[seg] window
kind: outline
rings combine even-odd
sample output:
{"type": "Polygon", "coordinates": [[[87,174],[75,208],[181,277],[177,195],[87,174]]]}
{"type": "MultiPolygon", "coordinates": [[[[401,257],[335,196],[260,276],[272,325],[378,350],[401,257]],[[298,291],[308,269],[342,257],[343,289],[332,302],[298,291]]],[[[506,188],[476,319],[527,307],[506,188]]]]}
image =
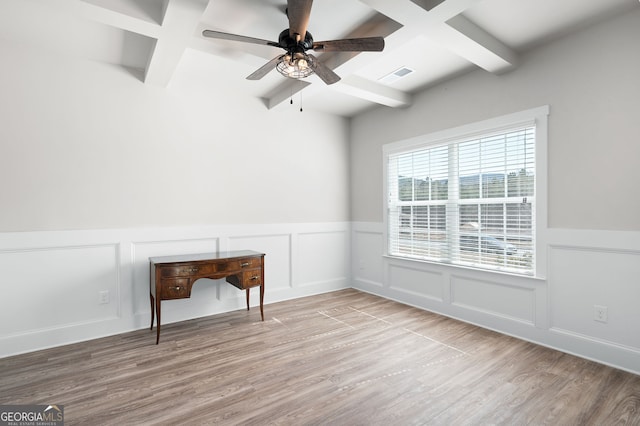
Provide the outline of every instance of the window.
{"type": "Polygon", "coordinates": [[[543,158],[537,151],[542,145],[542,153],[546,154],[546,116],[549,109],[545,107],[438,134],[385,146],[387,205],[386,217],[389,255],[536,276],[537,225],[540,221],[538,204],[541,184],[547,180],[539,174],[547,168],[538,166],[536,158],[543,158]]]}

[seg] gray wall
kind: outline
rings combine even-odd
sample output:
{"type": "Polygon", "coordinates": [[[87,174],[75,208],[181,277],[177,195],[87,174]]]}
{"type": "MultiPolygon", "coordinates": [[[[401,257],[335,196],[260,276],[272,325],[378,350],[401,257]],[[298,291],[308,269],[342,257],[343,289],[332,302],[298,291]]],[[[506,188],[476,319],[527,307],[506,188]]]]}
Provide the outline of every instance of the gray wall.
{"type": "Polygon", "coordinates": [[[225,223],[339,222],[349,220],[348,173],[348,120],[291,109],[284,112],[268,111],[259,99],[239,98],[232,88],[214,91],[206,86],[216,76],[216,68],[203,68],[195,75],[179,69],[168,89],[147,86],[123,68],[70,58],[0,41],[0,183],[0,232],[42,230],[118,228],[146,226],[174,226],[225,223]]]}
{"type": "Polygon", "coordinates": [[[496,76],[483,71],[476,71],[432,88],[415,97],[414,105],[404,110],[379,109],[355,118],[352,124],[351,198],[352,220],[382,222],[383,206],[382,179],[382,145],[388,143],[543,105],[550,105],[548,171],[548,221],[551,228],[599,229],[606,230],[640,230],[640,199],[637,195],[640,181],[640,116],[640,48],[640,10],[624,15],[537,49],[523,57],[519,66],[509,73],[496,76]]]}

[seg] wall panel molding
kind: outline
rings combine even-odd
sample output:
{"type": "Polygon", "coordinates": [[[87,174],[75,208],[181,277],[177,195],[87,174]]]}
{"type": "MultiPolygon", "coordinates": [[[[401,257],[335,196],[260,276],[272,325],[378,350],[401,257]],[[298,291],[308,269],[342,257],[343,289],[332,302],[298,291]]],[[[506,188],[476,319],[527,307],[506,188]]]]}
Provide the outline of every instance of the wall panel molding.
{"type": "Polygon", "coordinates": [[[431,271],[420,268],[414,268],[396,264],[390,263],[388,268],[389,286],[390,290],[401,293],[411,297],[418,297],[440,302],[444,301],[445,287],[445,275],[439,271],[431,271]]]}
{"type": "MultiPolygon", "coordinates": [[[[14,282],[13,291],[0,300],[0,356],[3,357],[140,329],[148,329],[150,322],[149,277],[148,257],[155,256],[247,249],[265,252],[265,318],[271,303],[350,287],[350,222],[317,223],[217,225],[183,227],[0,233],[0,264],[5,282],[14,282]],[[109,291],[109,304],[99,304],[98,291],[109,291]]],[[[163,302],[163,324],[246,308],[244,293],[222,280],[201,279],[194,284],[191,299],[163,302]]],[[[251,306],[259,305],[259,291],[255,288],[251,293],[251,306]]],[[[259,316],[259,310],[252,308],[251,313],[259,316]]],[[[156,343],[150,334],[150,344],[156,343]]]]}
{"type": "Polygon", "coordinates": [[[457,319],[632,372],[640,375],[640,287],[637,280],[640,275],[640,232],[546,229],[548,276],[543,279],[489,272],[432,263],[393,258],[384,256],[384,224],[375,222],[352,222],[352,272],[354,288],[457,319]],[[606,323],[594,321],[594,308],[596,304],[608,307],[609,318],[606,323]],[[441,300],[432,297],[434,282],[441,280],[445,295],[441,300]],[[375,264],[383,265],[380,272],[376,269],[375,264]],[[412,277],[398,281],[398,276],[412,277]]]}
{"type": "Polygon", "coordinates": [[[3,272],[3,296],[0,302],[0,335],[12,336],[30,332],[47,333],[54,329],[117,319],[121,316],[122,309],[119,296],[121,292],[120,255],[119,244],[110,242],[90,244],[61,243],[53,245],[49,244],[42,247],[33,246],[29,247],[23,246],[17,249],[8,248],[0,250],[0,268],[3,272]],[[92,309],[86,308],[88,303],[98,304],[98,291],[108,291],[111,303],[92,309]],[[36,320],[32,313],[46,315],[47,321],[43,322],[36,320]],[[66,309],[67,305],[74,306],[77,309],[66,309]]]}
{"type": "MultiPolygon", "coordinates": [[[[640,274],[640,232],[547,229],[549,278],[542,280],[384,257],[383,224],[372,222],[341,223],[218,225],[197,227],[0,233],[0,262],[7,282],[15,282],[16,293],[0,300],[0,320],[5,324],[0,333],[0,356],[7,356],[149,327],[148,256],[182,253],[245,248],[266,252],[266,317],[269,303],[350,287],[465,321],[493,330],[640,374],[640,312],[637,308],[640,292],[637,279],[640,274]],[[609,316],[607,324],[593,320],[593,304],[607,305],[609,316]],[[99,306],[96,293],[105,289],[110,291],[110,303],[99,306]],[[41,269],[27,269],[30,264],[40,265],[41,269]],[[50,277],[42,273],[49,265],[50,277]]],[[[163,305],[163,318],[167,323],[244,308],[243,295],[220,280],[205,280],[194,285],[194,298],[163,305]]],[[[251,305],[257,305],[257,292],[252,292],[251,305]]]]}
{"type": "Polygon", "coordinates": [[[516,321],[533,326],[535,322],[535,288],[526,288],[516,285],[511,285],[506,283],[487,280],[479,280],[453,274],[451,278],[451,301],[452,305],[502,318],[509,321],[516,321]]]}

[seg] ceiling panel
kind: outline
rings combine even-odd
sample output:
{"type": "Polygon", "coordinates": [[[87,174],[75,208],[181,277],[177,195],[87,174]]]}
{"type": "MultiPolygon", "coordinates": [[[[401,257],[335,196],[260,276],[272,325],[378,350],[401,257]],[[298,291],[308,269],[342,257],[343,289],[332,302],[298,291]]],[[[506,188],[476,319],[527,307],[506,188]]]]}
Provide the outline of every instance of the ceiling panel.
{"type": "Polygon", "coordinates": [[[53,5],[31,0],[2,0],[0,11],[0,37],[39,49],[43,49],[61,55],[142,69],[146,66],[153,44],[154,39],[88,19],[77,13],[68,13],[73,9],[57,8],[53,5]]]}
{"type": "Polygon", "coordinates": [[[385,36],[385,52],[367,52],[359,54],[317,55],[343,78],[336,87],[327,86],[314,75],[299,85],[272,71],[259,81],[249,81],[244,78],[269,60],[285,52],[278,48],[205,38],[201,34],[205,28],[276,41],[279,33],[288,26],[283,0],[1,0],[0,4],[0,37],[25,48],[44,50],[57,54],[145,70],[147,78],[139,84],[159,84],[174,90],[196,90],[199,86],[205,93],[225,92],[232,87],[235,99],[259,103],[272,110],[287,110],[289,100],[303,98],[303,108],[349,117],[386,103],[379,99],[392,99],[395,106],[406,106],[415,92],[469,70],[480,69],[498,74],[517,65],[517,57],[532,47],[574,31],[588,24],[640,8],[638,0],[319,0],[314,3],[310,19],[309,30],[317,41],[374,35],[385,36]],[[402,67],[414,69],[410,75],[391,84],[382,84],[378,79],[402,67]],[[149,67],[158,78],[148,81],[149,67]],[[494,64],[486,59],[498,58],[494,64]]]}
{"type": "Polygon", "coordinates": [[[164,2],[156,0],[80,0],[85,3],[92,4],[96,6],[139,19],[158,24],[162,23],[164,12],[164,2]]]}
{"type": "Polygon", "coordinates": [[[523,50],[575,30],[581,26],[590,22],[637,8],[639,2],[635,0],[607,0],[603,1],[585,0],[538,1],[522,0],[485,0],[464,11],[465,16],[514,49],[523,50]]]}

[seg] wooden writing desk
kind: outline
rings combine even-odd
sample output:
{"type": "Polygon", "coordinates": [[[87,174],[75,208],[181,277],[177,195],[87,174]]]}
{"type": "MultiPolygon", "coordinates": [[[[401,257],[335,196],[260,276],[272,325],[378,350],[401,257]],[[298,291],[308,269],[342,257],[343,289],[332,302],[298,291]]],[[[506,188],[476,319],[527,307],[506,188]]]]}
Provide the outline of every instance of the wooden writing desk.
{"type": "Polygon", "coordinates": [[[247,311],[249,307],[250,288],[260,286],[260,310],[262,322],[264,319],[263,307],[264,297],[264,258],[265,254],[246,250],[209,253],[155,257],[150,257],[150,289],[151,311],[151,330],[153,329],[154,319],[154,311],[157,318],[157,333],[156,344],[159,343],[161,324],[161,301],[175,299],[190,298],[193,283],[200,278],[218,279],[225,278],[227,282],[240,289],[246,290],[247,311]]]}

